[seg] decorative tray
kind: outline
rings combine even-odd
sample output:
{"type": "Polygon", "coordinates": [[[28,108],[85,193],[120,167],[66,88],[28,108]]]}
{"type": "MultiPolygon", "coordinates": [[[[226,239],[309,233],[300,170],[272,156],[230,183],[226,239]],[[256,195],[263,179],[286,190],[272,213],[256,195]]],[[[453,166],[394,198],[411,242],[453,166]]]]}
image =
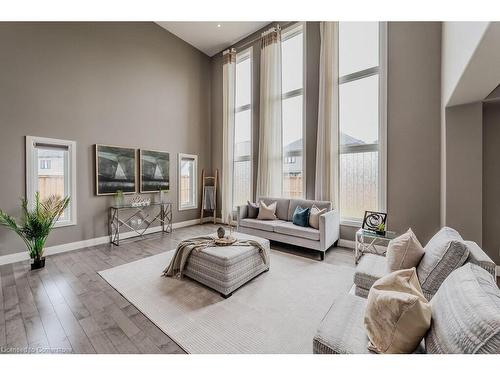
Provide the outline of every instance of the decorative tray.
{"type": "Polygon", "coordinates": [[[224,237],[222,238],[216,238],[214,241],[217,246],[229,246],[235,243],[236,242],[236,238],[232,237],[224,237]]]}

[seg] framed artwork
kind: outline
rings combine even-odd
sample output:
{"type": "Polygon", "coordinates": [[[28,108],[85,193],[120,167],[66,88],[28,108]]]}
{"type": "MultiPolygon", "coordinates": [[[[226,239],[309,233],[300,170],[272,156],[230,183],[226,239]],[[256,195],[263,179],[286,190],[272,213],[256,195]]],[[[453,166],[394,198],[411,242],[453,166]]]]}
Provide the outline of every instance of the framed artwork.
{"type": "Polygon", "coordinates": [[[117,146],[102,145],[96,144],[95,147],[96,169],[96,195],[114,195],[119,189],[125,194],[136,193],[137,168],[136,155],[136,149],[117,146]]]}
{"type": "Polygon", "coordinates": [[[378,233],[381,232],[385,233],[387,217],[387,213],[369,211],[365,211],[362,227],[362,229],[373,231],[378,233]]]}
{"type": "Polygon", "coordinates": [[[148,150],[144,150],[140,149],[140,192],[143,193],[157,192],[161,190],[169,190],[170,188],[169,181],[170,161],[168,152],[148,150]]]}

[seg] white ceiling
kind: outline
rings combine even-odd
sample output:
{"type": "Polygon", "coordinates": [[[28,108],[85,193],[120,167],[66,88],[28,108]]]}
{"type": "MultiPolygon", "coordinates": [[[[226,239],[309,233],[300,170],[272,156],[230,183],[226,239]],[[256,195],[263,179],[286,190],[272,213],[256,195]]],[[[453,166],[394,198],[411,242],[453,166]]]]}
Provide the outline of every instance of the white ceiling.
{"type": "Polygon", "coordinates": [[[159,25],[191,45],[203,52],[210,57],[244,38],[270,23],[271,22],[155,22],[159,25]]]}

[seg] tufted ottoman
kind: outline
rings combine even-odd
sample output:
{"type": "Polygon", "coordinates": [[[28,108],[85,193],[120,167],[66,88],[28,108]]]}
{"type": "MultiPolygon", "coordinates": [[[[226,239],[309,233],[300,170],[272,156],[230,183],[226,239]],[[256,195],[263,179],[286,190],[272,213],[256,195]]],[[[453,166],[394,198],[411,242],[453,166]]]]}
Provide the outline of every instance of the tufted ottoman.
{"type": "MultiPolygon", "coordinates": [[[[228,298],[237,289],[252,279],[269,269],[269,265],[265,265],[259,249],[253,246],[220,246],[216,247],[211,247],[198,251],[193,251],[190,255],[183,272],[185,276],[197,281],[219,292],[224,298],[228,298]]],[[[269,254],[270,246],[269,240],[254,236],[235,232],[233,232],[233,236],[241,240],[252,239],[262,244],[269,254]]]]}

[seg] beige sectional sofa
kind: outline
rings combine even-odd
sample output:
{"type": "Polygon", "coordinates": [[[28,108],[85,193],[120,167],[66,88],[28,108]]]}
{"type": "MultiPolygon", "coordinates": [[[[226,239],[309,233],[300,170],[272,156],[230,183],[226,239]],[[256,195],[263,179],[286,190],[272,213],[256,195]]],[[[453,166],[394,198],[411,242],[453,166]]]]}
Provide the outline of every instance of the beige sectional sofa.
{"type": "Polygon", "coordinates": [[[248,217],[248,209],[247,205],[239,206],[237,218],[238,222],[238,231],[244,233],[268,239],[274,241],[296,245],[319,252],[322,261],[325,253],[332,245],[336,245],[339,238],[340,223],[339,212],[332,209],[331,202],[299,199],[271,198],[259,198],[257,202],[263,201],[266,205],[277,201],[276,220],[259,220],[248,217]],[[327,212],[320,216],[319,225],[319,229],[294,225],[292,222],[293,215],[297,206],[304,208],[309,208],[315,205],[320,209],[326,208],[327,212]]]}

